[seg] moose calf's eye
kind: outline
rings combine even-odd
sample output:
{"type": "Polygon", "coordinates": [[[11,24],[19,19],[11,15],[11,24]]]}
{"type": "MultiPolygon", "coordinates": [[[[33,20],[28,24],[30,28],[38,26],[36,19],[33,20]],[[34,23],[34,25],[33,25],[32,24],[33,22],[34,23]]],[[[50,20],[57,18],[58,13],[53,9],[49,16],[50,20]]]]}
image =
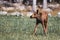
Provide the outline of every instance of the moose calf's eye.
{"type": "Polygon", "coordinates": [[[34,15],[36,15],[35,13],[34,15]]]}
{"type": "Polygon", "coordinates": [[[38,13],[41,15],[42,15],[42,13],[38,13]]]}

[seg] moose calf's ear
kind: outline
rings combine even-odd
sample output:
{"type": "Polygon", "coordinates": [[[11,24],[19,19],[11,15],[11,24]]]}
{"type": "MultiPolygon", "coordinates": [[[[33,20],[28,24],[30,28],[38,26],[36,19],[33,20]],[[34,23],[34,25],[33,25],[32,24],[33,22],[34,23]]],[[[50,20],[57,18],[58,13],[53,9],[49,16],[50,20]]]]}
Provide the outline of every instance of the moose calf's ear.
{"type": "Polygon", "coordinates": [[[38,14],[38,9],[36,13],[38,14]]]}

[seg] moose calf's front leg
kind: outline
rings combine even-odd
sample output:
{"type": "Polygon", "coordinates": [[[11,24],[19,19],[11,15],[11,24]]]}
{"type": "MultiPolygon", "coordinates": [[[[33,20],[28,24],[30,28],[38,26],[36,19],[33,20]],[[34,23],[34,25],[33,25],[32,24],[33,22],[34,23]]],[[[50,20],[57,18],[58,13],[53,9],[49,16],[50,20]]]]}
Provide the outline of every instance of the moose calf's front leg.
{"type": "Polygon", "coordinates": [[[35,35],[37,30],[38,24],[36,24],[34,30],[33,35],[35,35]]]}

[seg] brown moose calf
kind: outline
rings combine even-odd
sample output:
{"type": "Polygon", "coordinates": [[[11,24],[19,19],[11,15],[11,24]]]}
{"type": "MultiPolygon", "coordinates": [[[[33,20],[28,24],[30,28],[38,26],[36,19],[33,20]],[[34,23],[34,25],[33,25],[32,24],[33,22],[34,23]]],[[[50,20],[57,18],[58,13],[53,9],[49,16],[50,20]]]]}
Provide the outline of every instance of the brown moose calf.
{"type": "Polygon", "coordinates": [[[36,23],[33,34],[36,34],[38,24],[41,23],[43,28],[44,34],[47,34],[47,27],[48,17],[48,13],[46,11],[42,10],[41,13],[38,9],[37,12],[33,13],[30,17],[31,18],[35,18],[36,19],[36,23]]]}

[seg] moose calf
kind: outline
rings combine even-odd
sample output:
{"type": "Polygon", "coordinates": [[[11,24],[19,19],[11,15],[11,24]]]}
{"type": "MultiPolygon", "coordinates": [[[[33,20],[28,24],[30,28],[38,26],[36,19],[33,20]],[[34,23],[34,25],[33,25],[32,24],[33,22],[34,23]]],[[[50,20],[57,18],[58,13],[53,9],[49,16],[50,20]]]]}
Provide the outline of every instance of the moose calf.
{"type": "Polygon", "coordinates": [[[47,11],[42,10],[41,13],[38,9],[37,12],[33,13],[30,17],[31,18],[35,18],[36,19],[36,23],[33,34],[36,34],[38,24],[41,23],[43,28],[44,34],[47,34],[47,26],[48,28],[47,24],[48,20],[48,15],[47,11]]]}

